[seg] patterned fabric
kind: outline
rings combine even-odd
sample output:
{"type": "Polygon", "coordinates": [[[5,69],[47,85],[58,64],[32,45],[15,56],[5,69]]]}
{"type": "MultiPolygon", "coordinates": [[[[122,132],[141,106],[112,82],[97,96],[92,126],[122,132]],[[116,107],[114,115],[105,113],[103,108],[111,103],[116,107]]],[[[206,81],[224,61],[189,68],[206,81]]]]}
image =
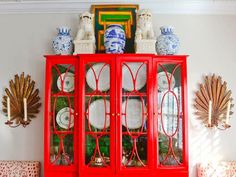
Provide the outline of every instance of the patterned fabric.
{"type": "Polygon", "coordinates": [[[40,163],[36,161],[0,161],[0,177],[39,177],[40,171],[40,163]]]}
{"type": "Polygon", "coordinates": [[[236,161],[231,161],[227,162],[223,162],[213,163],[209,163],[203,164],[205,163],[199,164],[197,165],[197,169],[198,177],[236,177],[236,161]]]}

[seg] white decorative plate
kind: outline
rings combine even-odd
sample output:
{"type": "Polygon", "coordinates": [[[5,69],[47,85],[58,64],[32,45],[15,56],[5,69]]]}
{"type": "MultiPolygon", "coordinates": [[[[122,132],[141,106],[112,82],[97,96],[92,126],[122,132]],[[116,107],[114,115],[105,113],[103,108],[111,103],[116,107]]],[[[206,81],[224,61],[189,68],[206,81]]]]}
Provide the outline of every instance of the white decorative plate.
{"type": "Polygon", "coordinates": [[[98,80],[98,90],[102,91],[106,91],[109,90],[110,86],[110,68],[108,64],[104,63],[97,63],[99,64],[94,64],[94,65],[90,67],[86,74],[86,81],[89,87],[93,89],[94,90],[96,90],[96,78],[98,78],[100,72],[100,76],[98,80]]]}
{"type": "Polygon", "coordinates": [[[69,108],[70,107],[66,107],[62,108],[57,114],[56,117],[56,121],[59,126],[64,129],[68,129],[69,124],[69,119],[70,121],[70,126],[69,128],[72,128],[74,125],[74,115],[73,117],[74,110],[69,108]],[[70,109],[71,111],[71,117],[70,114],[70,109]]]}
{"type": "Polygon", "coordinates": [[[63,73],[58,77],[57,82],[57,86],[59,90],[62,90],[62,81],[63,83],[64,92],[72,92],[74,89],[74,74],[70,72],[66,72],[68,73],[63,73]]]}
{"type": "MultiPolygon", "coordinates": [[[[160,91],[164,91],[168,89],[169,83],[168,85],[168,80],[165,72],[164,71],[157,74],[158,80],[158,90],[160,91]]],[[[175,85],[175,79],[173,75],[172,76],[170,83],[170,89],[173,89],[175,85]]],[[[168,77],[170,80],[171,74],[171,73],[167,72],[168,77]]]]}
{"type": "MultiPolygon", "coordinates": [[[[143,124],[144,124],[146,120],[146,115],[143,116],[142,114],[146,112],[146,106],[144,105],[143,104],[144,108],[142,108],[142,102],[140,100],[136,99],[128,99],[128,101],[126,110],[126,117],[124,114],[122,117],[122,124],[130,129],[136,129],[141,127],[143,122],[143,124]],[[143,117],[145,119],[142,121],[143,117]],[[126,123],[127,121],[127,125],[126,123]]],[[[125,111],[126,101],[122,103],[122,113],[125,113],[125,111]]]]}
{"type": "Polygon", "coordinates": [[[110,113],[110,103],[107,99],[106,102],[106,111],[105,108],[105,103],[103,99],[99,99],[97,100],[92,102],[89,107],[89,110],[87,110],[87,113],[89,113],[89,117],[86,118],[89,119],[89,123],[94,127],[99,129],[108,128],[110,125],[110,117],[106,115],[106,113],[110,113]],[[105,124],[106,121],[106,126],[105,124]]]}
{"type": "Polygon", "coordinates": [[[136,75],[138,71],[138,73],[136,81],[136,90],[139,90],[145,86],[146,82],[146,74],[147,76],[146,69],[146,64],[140,63],[141,62],[137,63],[131,62],[133,63],[125,63],[129,66],[128,67],[125,65],[122,66],[122,88],[126,89],[124,90],[132,91],[134,90],[134,86],[132,76],[133,74],[134,79],[136,75]],[[140,70],[139,68],[140,66],[141,66],[140,70]],[[130,71],[129,69],[130,67],[130,71]],[[139,71],[137,70],[139,69],[139,71]],[[131,74],[132,71],[132,75],[131,74]]]}

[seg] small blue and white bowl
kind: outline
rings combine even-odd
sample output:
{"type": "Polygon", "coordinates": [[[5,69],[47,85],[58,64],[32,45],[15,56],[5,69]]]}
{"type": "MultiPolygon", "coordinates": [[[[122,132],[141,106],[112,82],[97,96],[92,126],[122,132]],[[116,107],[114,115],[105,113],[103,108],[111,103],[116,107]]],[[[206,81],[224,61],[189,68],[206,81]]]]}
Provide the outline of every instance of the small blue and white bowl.
{"type": "Polygon", "coordinates": [[[117,24],[111,24],[113,25],[109,25],[106,30],[104,36],[104,44],[106,53],[119,54],[120,54],[124,53],[126,37],[125,35],[125,31],[123,29],[121,25],[117,24]]]}
{"type": "Polygon", "coordinates": [[[73,51],[73,39],[70,35],[70,33],[71,29],[67,27],[59,27],[58,29],[57,27],[58,32],[57,36],[54,39],[52,44],[55,54],[62,55],[71,55],[73,51]]]}
{"type": "Polygon", "coordinates": [[[162,55],[173,55],[177,53],[179,49],[180,45],[179,39],[173,32],[173,27],[169,26],[163,26],[159,29],[161,30],[161,34],[162,35],[158,36],[156,44],[156,50],[157,54],[162,55]]]}

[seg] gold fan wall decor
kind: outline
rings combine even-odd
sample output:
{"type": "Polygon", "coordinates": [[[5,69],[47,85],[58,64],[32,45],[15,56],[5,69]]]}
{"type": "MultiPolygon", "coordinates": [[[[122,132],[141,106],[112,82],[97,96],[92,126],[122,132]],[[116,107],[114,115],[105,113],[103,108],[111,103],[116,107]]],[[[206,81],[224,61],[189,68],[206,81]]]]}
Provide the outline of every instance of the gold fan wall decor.
{"type": "Polygon", "coordinates": [[[8,119],[6,123],[7,124],[12,127],[16,127],[20,125],[23,125],[24,127],[29,124],[32,119],[35,118],[37,113],[39,113],[39,109],[41,105],[41,103],[39,103],[40,99],[39,94],[39,89],[35,89],[35,81],[31,80],[31,76],[30,75],[24,76],[24,71],[20,76],[16,74],[14,80],[10,80],[9,83],[9,88],[6,88],[5,91],[6,95],[3,96],[3,102],[2,100],[3,108],[3,112],[7,115],[8,119]]]}
{"type": "Polygon", "coordinates": [[[233,99],[231,90],[227,90],[227,84],[225,81],[223,82],[221,77],[219,76],[215,76],[214,74],[211,76],[205,76],[204,79],[204,83],[200,84],[199,89],[195,94],[194,105],[197,111],[195,113],[200,120],[208,127],[216,127],[220,129],[224,130],[230,127],[229,122],[230,115],[234,114],[231,110],[234,105],[232,103],[233,99]]]}

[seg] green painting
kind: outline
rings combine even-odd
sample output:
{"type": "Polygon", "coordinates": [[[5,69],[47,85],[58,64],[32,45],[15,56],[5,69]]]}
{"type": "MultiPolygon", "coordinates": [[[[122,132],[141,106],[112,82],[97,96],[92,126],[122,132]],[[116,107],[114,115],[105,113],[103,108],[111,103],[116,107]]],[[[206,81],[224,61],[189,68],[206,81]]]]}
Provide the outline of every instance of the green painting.
{"type": "Polygon", "coordinates": [[[136,28],[136,12],[140,6],[136,5],[92,5],[91,10],[94,15],[95,30],[96,44],[96,52],[99,53],[104,53],[105,50],[104,45],[104,32],[106,29],[107,25],[114,24],[118,24],[122,25],[125,31],[126,35],[126,42],[125,53],[134,53],[134,39],[136,28]]]}

